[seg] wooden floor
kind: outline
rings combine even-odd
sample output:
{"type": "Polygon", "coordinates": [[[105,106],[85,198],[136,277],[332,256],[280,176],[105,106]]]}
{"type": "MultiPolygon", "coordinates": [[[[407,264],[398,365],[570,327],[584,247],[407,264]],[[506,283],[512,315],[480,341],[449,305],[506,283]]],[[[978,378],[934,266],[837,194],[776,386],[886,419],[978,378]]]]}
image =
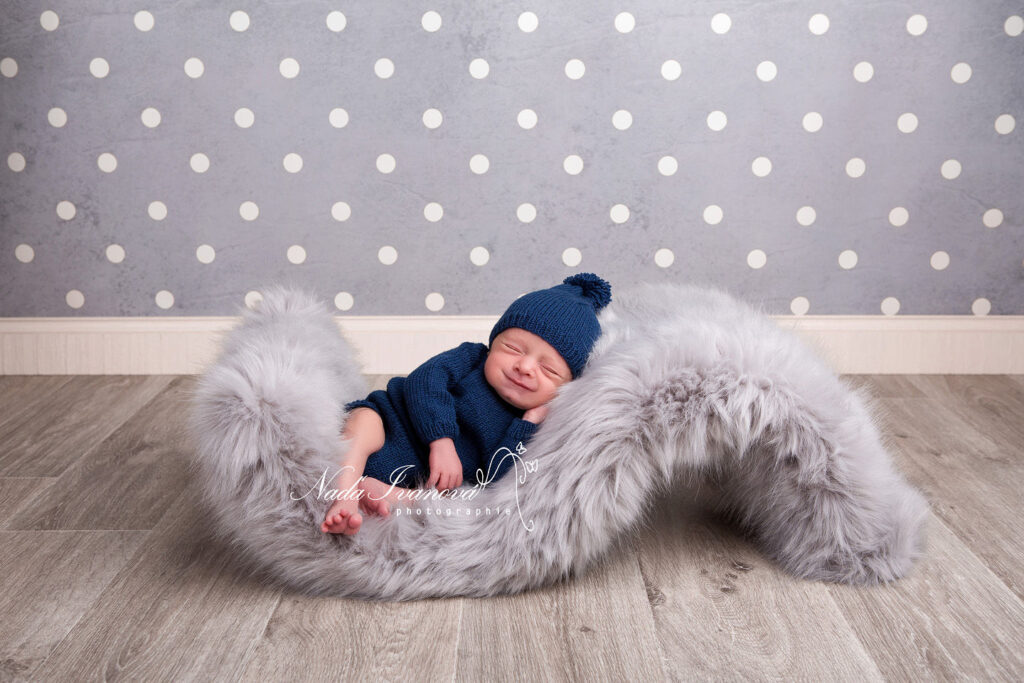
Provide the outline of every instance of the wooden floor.
{"type": "MultiPolygon", "coordinates": [[[[196,378],[187,376],[0,376],[0,679],[59,681],[84,678],[162,680],[395,680],[571,679],[576,680],[1024,680],[1024,505],[1024,376],[849,376],[877,396],[877,415],[898,465],[932,502],[928,555],[905,580],[879,587],[859,588],[795,580],[780,571],[749,543],[699,509],[690,490],[665,498],[645,529],[581,580],[511,597],[373,604],[349,599],[311,599],[263,587],[235,570],[229,553],[207,542],[185,469],[188,455],[183,426],[187,396],[196,378]]],[[[383,386],[387,377],[372,377],[373,386],[383,386]]]]}

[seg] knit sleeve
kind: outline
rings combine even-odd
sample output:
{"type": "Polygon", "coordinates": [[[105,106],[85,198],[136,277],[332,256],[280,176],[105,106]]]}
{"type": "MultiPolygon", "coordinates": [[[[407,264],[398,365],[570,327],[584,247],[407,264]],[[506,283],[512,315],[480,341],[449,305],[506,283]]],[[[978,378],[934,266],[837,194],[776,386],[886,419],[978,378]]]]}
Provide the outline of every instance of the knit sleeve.
{"type": "Polygon", "coordinates": [[[521,452],[517,445],[521,444],[525,447],[540,425],[516,417],[511,424],[495,454],[491,458],[490,466],[495,474],[489,479],[492,483],[505,475],[515,465],[515,458],[509,452],[515,454],[522,459],[529,459],[528,450],[521,452]],[[503,448],[508,448],[508,453],[503,448]]]}
{"type": "Polygon", "coordinates": [[[404,385],[404,396],[410,421],[418,437],[426,444],[444,437],[455,438],[459,433],[456,417],[454,398],[451,393],[452,388],[475,367],[479,360],[483,344],[466,342],[459,346],[439,354],[427,360],[407,376],[404,385]]]}

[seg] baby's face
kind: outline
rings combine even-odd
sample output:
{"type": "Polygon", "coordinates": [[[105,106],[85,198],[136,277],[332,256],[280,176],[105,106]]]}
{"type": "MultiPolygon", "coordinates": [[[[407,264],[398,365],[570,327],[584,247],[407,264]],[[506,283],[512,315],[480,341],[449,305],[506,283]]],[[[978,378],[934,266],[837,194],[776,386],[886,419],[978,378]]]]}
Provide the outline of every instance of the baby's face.
{"type": "Polygon", "coordinates": [[[571,372],[566,362],[556,350],[542,338],[521,328],[508,328],[497,335],[491,345],[484,368],[487,381],[505,401],[523,410],[528,410],[548,402],[555,396],[557,388],[572,379],[571,372]]]}

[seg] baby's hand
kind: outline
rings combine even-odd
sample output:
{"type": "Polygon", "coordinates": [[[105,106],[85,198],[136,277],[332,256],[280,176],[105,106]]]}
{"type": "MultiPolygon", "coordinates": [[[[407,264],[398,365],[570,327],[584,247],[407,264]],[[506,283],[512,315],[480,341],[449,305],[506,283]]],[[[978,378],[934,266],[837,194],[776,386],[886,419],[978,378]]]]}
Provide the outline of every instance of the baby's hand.
{"type": "Polygon", "coordinates": [[[430,477],[427,483],[427,488],[433,488],[436,484],[439,491],[443,491],[447,489],[454,489],[463,483],[462,466],[453,441],[449,436],[431,442],[429,458],[430,477]]]}
{"type": "Polygon", "coordinates": [[[546,417],[548,410],[548,405],[546,403],[530,409],[525,412],[522,419],[539,425],[546,417]]]}

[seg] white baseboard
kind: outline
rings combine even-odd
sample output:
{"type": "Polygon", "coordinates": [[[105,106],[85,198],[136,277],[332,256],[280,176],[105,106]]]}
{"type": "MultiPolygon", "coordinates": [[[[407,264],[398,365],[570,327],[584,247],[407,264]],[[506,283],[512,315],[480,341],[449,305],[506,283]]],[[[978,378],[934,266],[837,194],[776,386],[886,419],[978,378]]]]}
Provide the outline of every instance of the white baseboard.
{"type": "MultiPolygon", "coordinates": [[[[1024,374],[1024,316],[771,316],[782,328],[794,330],[824,357],[838,373],[1024,374]]],[[[0,318],[0,374],[196,374],[215,358],[220,336],[239,321],[236,317],[98,317],[90,318],[0,318]]],[[[467,340],[485,343],[497,316],[341,316],[335,318],[344,335],[356,349],[366,374],[406,374],[427,358],[467,340]]]]}

